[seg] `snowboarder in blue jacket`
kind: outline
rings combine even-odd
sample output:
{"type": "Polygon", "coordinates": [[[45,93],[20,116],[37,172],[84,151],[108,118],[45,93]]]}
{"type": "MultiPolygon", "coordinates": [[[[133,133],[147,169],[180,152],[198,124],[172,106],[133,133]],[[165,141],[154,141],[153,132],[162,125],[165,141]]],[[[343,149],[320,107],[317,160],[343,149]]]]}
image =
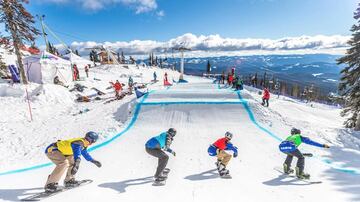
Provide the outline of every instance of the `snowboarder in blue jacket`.
{"type": "Polygon", "coordinates": [[[164,151],[166,151],[176,156],[176,152],[169,148],[171,144],[175,135],[176,135],[176,131],[173,127],[167,130],[169,131],[164,132],[157,136],[153,137],[146,142],[145,147],[147,153],[153,156],[158,158],[158,164],[156,172],[154,176],[156,181],[162,181],[166,180],[167,176],[163,174],[163,172],[167,164],[169,157],[164,151]]]}
{"type": "Polygon", "coordinates": [[[291,131],[291,135],[281,142],[279,146],[280,151],[288,155],[283,165],[284,173],[289,174],[295,171],[291,168],[291,164],[293,157],[294,156],[298,158],[296,169],[296,175],[298,178],[305,179],[309,179],[310,175],[304,172],[305,159],[302,153],[298,150],[298,146],[302,143],[324,148],[328,148],[330,147],[326,144],[321,144],[311,140],[310,138],[302,136],[300,130],[292,127],[291,131]]]}

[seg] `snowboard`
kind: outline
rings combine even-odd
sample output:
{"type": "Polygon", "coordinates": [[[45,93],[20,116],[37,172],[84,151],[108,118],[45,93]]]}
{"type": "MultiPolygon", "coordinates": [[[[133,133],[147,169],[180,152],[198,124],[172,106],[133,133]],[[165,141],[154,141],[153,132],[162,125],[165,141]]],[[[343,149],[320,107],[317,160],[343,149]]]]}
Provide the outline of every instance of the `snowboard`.
{"type": "Polygon", "coordinates": [[[79,185],[78,185],[74,187],[69,187],[59,186],[58,190],[57,190],[54,192],[46,192],[46,191],[34,194],[28,197],[21,199],[21,201],[39,201],[46,198],[53,196],[65,191],[69,190],[89,184],[93,182],[93,180],[87,179],[85,180],[81,180],[79,185]]]}
{"type": "Polygon", "coordinates": [[[289,177],[297,179],[297,180],[306,182],[310,184],[318,184],[322,183],[322,181],[318,181],[310,179],[311,178],[307,179],[303,179],[299,178],[295,175],[292,173],[290,174],[284,173],[283,168],[277,167],[276,167],[273,169],[289,177]]]}
{"type": "MultiPolygon", "coordinates": [[[[166,179],[162,181],[157,181],[155,180],[152,185],[155,186],[164,186],[166,183],[166,179]]],[[[170,171],[170,169],[169,168],[165,168],[163,172],[163,176],[164,175],[167,177],[170,171]]]]}

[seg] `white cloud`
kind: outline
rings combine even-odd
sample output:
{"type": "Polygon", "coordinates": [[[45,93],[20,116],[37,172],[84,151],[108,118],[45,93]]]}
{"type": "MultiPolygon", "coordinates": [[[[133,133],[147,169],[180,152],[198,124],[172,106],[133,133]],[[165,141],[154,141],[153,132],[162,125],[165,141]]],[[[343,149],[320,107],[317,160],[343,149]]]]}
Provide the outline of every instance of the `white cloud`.
{"type": "Polygon", "coordinates": [[[69,0],[37,0],[38,2],[45,3],[53,3],[62,4],[77,3],[81,5],[84,9],[88,9],[92,11],[95,11],[100,10],[106,7],[106,6],[110,6],[116,4],[122,4],[134,9],[137,14],[144,13],[156,10],[158,6],[156,0],[73,0],[75,1],[69,0]]]}
{"type": "Polygon", "coordinates": [[[166,16],[165,15],[165,13],[162,9],[161,11],[156,12],[156,15],[161,18],[162,17],[166,16]]]}
{"type": "Polygon", "coordinates": [[[288,37],[276,40],[266,39],[257,39],[249,38],[245,39],[227,38],[223,38],[219,35],[212,35],[206,36],[202,35],[198,36],[188,33],[165,42],[146,40],[135,40],[128,42],[123,41],[99,43],[95,42],[74,42],[71,44],[71,48],[76,49],[83,53],[87,53],[89,48],[99,45],[104,45],[116,51],[123,51],[127,54],[147,54],[151,52],[161,53],[168,52],[173,48],[184,46],[193,50],[193,53],[200,54],[220,55],[223,54],[229,55],[254,54],[276,54],[299,53],[320,53],[343,54],[345,49],[348,48],[347,42],[350,38],[350,36],[340,36],[342,35],[326,36],[322,35],[312,36],[288,37]]]}

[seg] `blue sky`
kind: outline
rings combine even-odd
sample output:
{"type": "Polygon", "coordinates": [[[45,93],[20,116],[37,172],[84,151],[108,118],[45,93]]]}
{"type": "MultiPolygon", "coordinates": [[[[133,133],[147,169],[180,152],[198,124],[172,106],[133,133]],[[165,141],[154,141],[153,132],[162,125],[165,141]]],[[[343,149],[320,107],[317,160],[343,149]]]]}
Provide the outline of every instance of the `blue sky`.
{"type": "MultiPolygon", "coordinates": [[[[143,0],[145,6],[147,2],[156,4],[144,11],[138,11],[139,4],[142,0],[103,0],[96,1],[107,5],[92,8],[91,4],[95,0],[32,0],[28,7],[32,14],[46,14],[45,22],[51,28],[67,43],[74,41],[92,41],[101,42],[108,41],[113,42],[117,41],[148,40],[165,41],[187,33],[192,33],[196,35],[205,35],[218,34],[222,37],[237,38],[255,38],[278,39],[283,37],[307,35],[311,36],[319,34],[326,35],[350,35],[349,29],[354,22],[352,16],[358,0],[143,0]],[[135,3],[123,3],[127,1],[135,3]],[[164,14],[159,17],[159,13],[164,14]]],[[[38,43],[43,43],[41,38],[38,43]]]]}

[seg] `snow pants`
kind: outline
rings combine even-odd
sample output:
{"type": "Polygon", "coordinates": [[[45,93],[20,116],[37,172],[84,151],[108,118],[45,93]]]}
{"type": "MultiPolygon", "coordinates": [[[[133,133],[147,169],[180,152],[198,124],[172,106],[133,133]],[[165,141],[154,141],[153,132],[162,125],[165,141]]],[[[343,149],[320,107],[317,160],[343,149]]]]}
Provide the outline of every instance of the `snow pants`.
{"type": "Polygon", "coordinates": [[[284,163],[289,167],[287,168],[290,168],[292,160],[293,160],[293,156],[297,157],[298,158],[297,163],[297,167],[299,168],[299,172],[302,173],[304,170],[305,163],[305,159],[301,152],[297,149],[292,152],[286,153],[287,155],[287,157],[284,163]]]}
{"type": "Polygon", "coordinates": [[[223,165],[227,166],[227,165],[229,162],[232,156],[223,150],[220,150],[218,154],[217,155],[218,162],[219,160],[223,165]]]}
{"type": "Polygon", "coordinates": [[[154,149],[146,148],[146,152],[151,155],[158,158],[158,164],[156,172],[154,176],[155,178],[159,177],[165,168],[167,164],[169,157],[165,152],[160,149],[154,149]]]}
{"type": "Polygon", "coordinates": [[[74,159],[73,155],[68,156],[64,156],[60,151],[53,151],[46,154],[47,156],[56,166],[52,173],[49,176],[45,186],[48,184],[53,183],[58,183],[65,171],[67,171],[67,173],[64,182],[68,181],[74,178],[75,177],[71,174],[71,170],[74,164],[74,159]]]}
{"type": "Polygon", "coordinates": [[[269,105],[269,99],[263,98],[262,101],[262,105],[265,106],[265,103],[267,108],[269,105]]]}

